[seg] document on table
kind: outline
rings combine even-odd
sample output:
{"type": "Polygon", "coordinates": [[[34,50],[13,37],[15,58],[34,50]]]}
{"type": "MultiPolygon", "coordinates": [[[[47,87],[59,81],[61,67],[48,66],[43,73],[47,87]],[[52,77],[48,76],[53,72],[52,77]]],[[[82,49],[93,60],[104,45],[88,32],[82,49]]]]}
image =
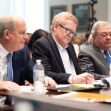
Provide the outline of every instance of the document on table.
{"type": "Polygon", "coordinates": [[[61,92],[67,92],[71,91],[70,86],[70,84],[60,84],[58,85],[54,88],[52,88],[48,87],[47,90],[55,90],[61,92]]]}
{"type": "Polygon", "coordinates": [[[20,86],[20,88],[21,92],[26,93],[32,93],[34,89],[34,86],[20,86]]]}
{"type": "Polygon", "coordinates": [[[52,97],[64,100],[78,101],[83,102],[102,102],[111,103],[111,95],[107,94],[92,93],[81,92],[69,92],[71,93],[63,94],[54,96],[52,97]]]}
{"type": "Polygon", "coordinates": [[[84,90],[84,92],[93,91],[98,91],[103,88],[103,85],[99,84],[93,85],[95,84],[63,84],[61,85],[57,85],[57,87],[55,88],[48,88],[48,90],[57,90],[59,92],[68,92],[75,91],[79,91],[83,92],[84,90]]]}

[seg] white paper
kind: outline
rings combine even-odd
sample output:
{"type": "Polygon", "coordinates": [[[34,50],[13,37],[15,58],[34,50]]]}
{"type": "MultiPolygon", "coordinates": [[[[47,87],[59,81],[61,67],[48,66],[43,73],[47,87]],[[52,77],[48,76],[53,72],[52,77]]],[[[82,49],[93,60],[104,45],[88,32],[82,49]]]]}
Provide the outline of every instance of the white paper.
{"type": "Polygon", "coordinates": [[[34,86],[20,86],[20,88],[21,92],[26,93],[32,93],[34,89],[34,86]]]}
{"type": "Polygon", "coordinates": [[[61,85],[57,85],[56,88],[64,88],[70,86],[70,84],[59,84],[61,85]]]}

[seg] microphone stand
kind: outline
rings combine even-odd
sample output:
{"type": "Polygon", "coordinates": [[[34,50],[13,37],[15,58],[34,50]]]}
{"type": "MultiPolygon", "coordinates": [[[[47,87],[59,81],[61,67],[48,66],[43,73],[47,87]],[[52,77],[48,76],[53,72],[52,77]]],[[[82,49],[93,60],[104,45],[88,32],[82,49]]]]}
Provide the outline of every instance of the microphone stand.
{"type": "MultiPolygon", "coordinates": [[[[94,8],[95,3],[94,2],[90,2],[92,3],[89,3],[90,7],[91,17],[89,19],[89,25],[87,30],[90,31],[93,25],[97,20],[94,16],[95,15],[94,8]]],[[[96,3],[97,3],[97,2],[96,1],[96,3]]]]}

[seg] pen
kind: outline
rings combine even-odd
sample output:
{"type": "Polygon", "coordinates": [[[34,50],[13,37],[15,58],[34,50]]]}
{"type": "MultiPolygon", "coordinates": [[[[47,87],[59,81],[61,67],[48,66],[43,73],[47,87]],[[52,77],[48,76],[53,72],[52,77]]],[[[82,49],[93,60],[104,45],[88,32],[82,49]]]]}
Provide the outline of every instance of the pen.
{"type": "MultiPolygon", "coordinates": [[[[87,71],[86,72],[90,73],[90,66],[87,65],[87,71]]],[[[89,81],[88,76],[87,74],[86,79],[86,83],[90,83],[87,81],[89,81]]]]}
{"type": "Polygon", "coordinates": [[[90,73],[90,69],[88,65],[87,66],[87,72],[90,73]]]}
{"type": "Polygon", "coordinates": [[[86,84],[89,84],[90,82],[90,80],[89,77],[90,79],[89,75],[86,75],[86,84]]]}

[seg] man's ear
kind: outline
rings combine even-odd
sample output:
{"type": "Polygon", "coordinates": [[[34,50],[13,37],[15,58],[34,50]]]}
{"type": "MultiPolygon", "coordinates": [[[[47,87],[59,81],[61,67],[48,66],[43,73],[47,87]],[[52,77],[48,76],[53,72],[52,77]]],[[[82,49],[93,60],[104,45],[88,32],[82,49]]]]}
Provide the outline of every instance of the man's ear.
{"type": "Polygon", "coordinates": [[[59,25],[60,24],[55,23],[57,24],[54,24],[53,29],[54,27],[55,32],[56,30],[59,25]]]}
{"type": "Polygon", "coordinates": [[[10,39],[9,33],[10,34],[9,30],[5,29],[4,32],[4,36],[6,39],[10,39]]]}

